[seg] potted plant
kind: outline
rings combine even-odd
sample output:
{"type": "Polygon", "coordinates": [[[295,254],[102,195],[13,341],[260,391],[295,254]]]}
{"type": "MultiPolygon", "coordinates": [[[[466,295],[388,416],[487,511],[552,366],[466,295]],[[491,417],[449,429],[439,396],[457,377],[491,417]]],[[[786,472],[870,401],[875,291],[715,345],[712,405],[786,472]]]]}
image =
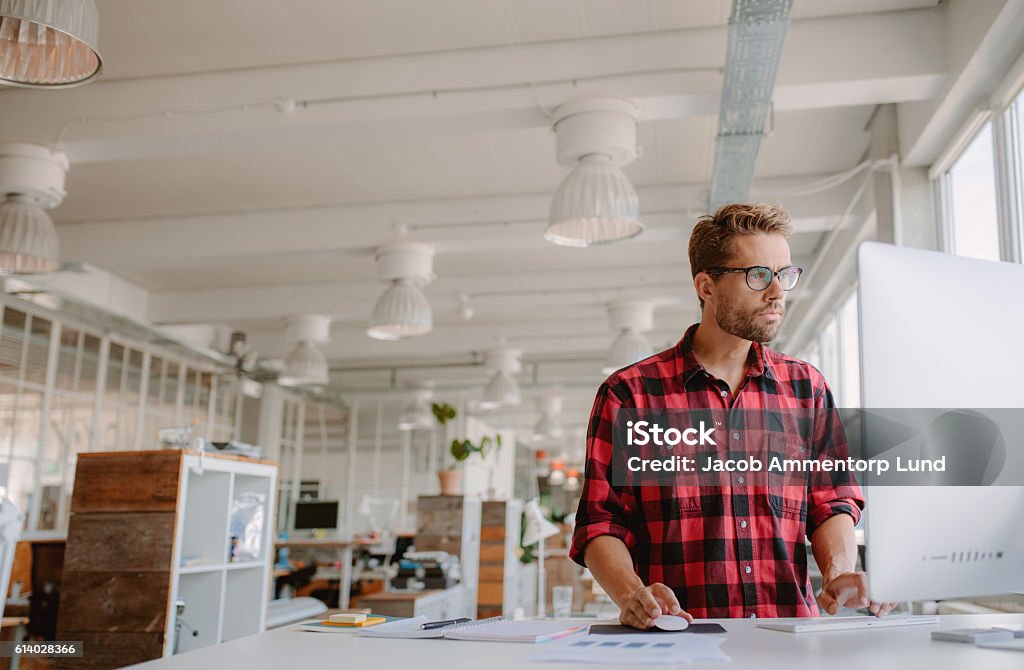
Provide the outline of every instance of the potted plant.
{"type": "MultiPolygon", "coordinates": [[[[450,452],[458,467],[474,454],[479,454],[482,459],[493,442],[496,447],[501,447],[501,435],[496,435],[493,439],[489,436],[484,436],[475,444],[469,439],[453,439],[450,445],[450,452]]],[[[462,469],[457,467],[449,470],[439,470],[438,475],[441,495],[459,495],[462,490],[462,469]]],[[[445,426],[456,417],[456,409],[447,403],[432,403],[432,412],[440,425],[445,426]]]]}

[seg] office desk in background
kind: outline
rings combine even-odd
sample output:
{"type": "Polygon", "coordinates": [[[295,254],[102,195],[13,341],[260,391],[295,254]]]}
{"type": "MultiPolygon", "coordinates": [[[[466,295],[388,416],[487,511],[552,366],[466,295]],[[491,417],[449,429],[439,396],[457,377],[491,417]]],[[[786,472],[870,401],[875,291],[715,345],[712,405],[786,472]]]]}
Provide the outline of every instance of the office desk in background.
{"type": "Polygon", "coordinates": [[[338,607],[342,610],[348,609],[351,589],[353,549],[357,546],[358,542],[351,540],[311,539],[296,539],[294,540],[279,540],[274,543],[275,548],[282,548],[286,547],[292,550],[308,551],[312,553],[325,552],[333,552],[336,559],[332,562],[340,563],[339,586],[339,603],[338,607]]]}
{"type": "MultiPolygon", "coordinates": [[[[728,631],[723,649],[733,660],[730,664],[697,664],[692,667],[713,667],[722,670],[792,670],[803,667],[817,667],[832,670],[906,670],[910,668],[984,668],[988,670],[1020,670],[1024,656],[1019,652],[981,649],[965,644],[931,641],[930,632],[939,628],[960,628],[986,626],[1024,626],[1024,614],[941,616],[939,627],[929,626],[803,634],[784,633],[756,628],[759,619],[717,619],[728,631]]],[[[486,667],[490,670],[565,669],[579,666],[529,663],[519,660],[536,649],[536,645],[504,643],[366,638],[345,634],[306,633],[291,627],[270,631],[184,654],[135,666],[138,670],[220,670],[231,667],[243,667],[249,670],[278,670],[291,667],[333,667],[342,662],[345,667],[408,668],[418,670],[486,667]]]]}

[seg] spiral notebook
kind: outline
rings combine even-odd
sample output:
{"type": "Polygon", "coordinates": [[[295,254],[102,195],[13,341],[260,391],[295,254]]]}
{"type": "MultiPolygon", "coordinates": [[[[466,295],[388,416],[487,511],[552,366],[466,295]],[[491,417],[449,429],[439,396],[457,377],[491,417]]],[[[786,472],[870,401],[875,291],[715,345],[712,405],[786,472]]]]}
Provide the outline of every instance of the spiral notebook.
{"type": "Polygon", "coordinates": [[[556,639],[586,630],[588,625],[572,626],[560,621],[512,621],[500,616],[453,625],[438,629],[422,630],[421,625],[430,621],[425,617],[422,616],[383,624],[366,629],[359,630],[358,635],[368,637],[403,638],[409,639],[438,638],[459,640],[536,643],[556,639]]]}

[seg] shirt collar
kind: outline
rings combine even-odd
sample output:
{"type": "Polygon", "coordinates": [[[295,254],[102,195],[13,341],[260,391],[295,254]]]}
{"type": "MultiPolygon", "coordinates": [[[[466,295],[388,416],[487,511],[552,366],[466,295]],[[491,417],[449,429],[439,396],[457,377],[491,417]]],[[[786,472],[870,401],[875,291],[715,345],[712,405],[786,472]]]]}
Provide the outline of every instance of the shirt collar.
{"type": "MultiPolygon", "coordinates": [[[[694,375],[706,372],[693,351],[693,337],[700,323],[695,323],[688,327],[683,336],[676,346],[677,357],[680,363],[679,371],[684,387],[686,386],[694,375]]],[[[748,359],[747,377],[757,377],[763,375],[768,378],[774,380],[774,375],[766,355],[764,346],[758,342],[752,342],[748,359]]]]}

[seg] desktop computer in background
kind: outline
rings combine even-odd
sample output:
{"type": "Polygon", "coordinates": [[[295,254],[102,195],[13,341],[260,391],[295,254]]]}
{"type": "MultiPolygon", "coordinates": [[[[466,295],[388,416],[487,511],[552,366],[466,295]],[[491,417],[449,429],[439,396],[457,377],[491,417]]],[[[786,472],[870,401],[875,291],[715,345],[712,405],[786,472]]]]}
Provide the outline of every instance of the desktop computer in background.
{"type": "Polygon", "coordinates": [[[300,501],[295,504],[294,530],[299,531],[306,531],[321,530],[333,532],[339,528],[339,515],[340,501],[300,501]]]}
{"type": "Polygon", "coordinates": [[[867,242],[858,249],[863,454],[865,458],[926,458],[948,452],[960,465],[954,472],[923,474],[934,485],[870,485],[865,486],[866,565],[872,598],[877,601],[934,600],[1024,591],[1024,432],[1020,424],[1024,414],[1024,266],[867,242]]]}

